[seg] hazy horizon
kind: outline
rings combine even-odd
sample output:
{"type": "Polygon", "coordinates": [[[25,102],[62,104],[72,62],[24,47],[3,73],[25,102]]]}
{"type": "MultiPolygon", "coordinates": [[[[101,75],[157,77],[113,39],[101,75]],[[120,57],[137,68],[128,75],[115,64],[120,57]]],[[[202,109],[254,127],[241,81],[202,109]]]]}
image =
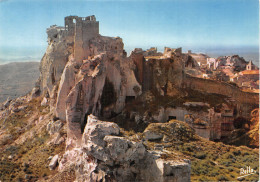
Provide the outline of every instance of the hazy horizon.
{"type": "Polygon", "coordinates": [[[86,0],[80,0],[72,1],[66,0],[62,1],[58,0],[32,0],[28,1],[24,0],[6,0],[0,2],[0,46],[5,46],[10,47],[14,46],[19,47],[46,46],[47,37],[46,34],[46,29],[52,25],[64,26],[64,16],[75,15],[85,17],[91,15],[95,15],[100,27],[100,34],[107,36],[122,37],[126,46],[133,47],[138,45],[144,47],[154,45],[158,47],[168,46],[211,47],[223,47],[259,46],[259,4],[258,0],[251,0],[247,1],[243,0],[177,0],[143,0],[139,1],[117,0],[113,1],[101,0],[96,1],[86,0]]]}
{"type": "MultiPolygon", "coordinates": [[[[259,65],[259,51],[258,47],[237,47],[233,48],[223,47],[212,48],[206,47],[208,48],[202,48],[186,46],[174,46],[166,45],[162,47],[163,46],[158,46],[154,45],[150,46],[141,46],[137,45],[136,47],[131,47],[126,45],[126,42],[125,45],[125,49],[128,57],[134,49],[137,48],[143,48],[141,49],[146,50],[152,47],[157,47],[158,51],[159,52],[163,52],[164,47],[168,47],[175,48],[182,47],[183,54],[184,52],[185,54],[188,50],[192,50],[193,53],[200,53],[207,54],[208,56],[216,58],[222,56],[227,56],[238,55],[243,58],[247,61],[252,60],[258,67],[259,65]]],[[[47,47],[47,42],[46,46],[30,47],[0,47],[0,65],[12,62],[30,62],[35,61],[39,62],[43,56],[45,52],[47,47]]]]}
{"type": "Polygon", "coordinates": [[[4,62],[23,61],[39,61],[43,55],[47,46],[47,38],[46,29],[52,25],[64,26],[64,16],[75,15],[85,17],[91,15],[95,15],[99,25],[100,35],[115,37],[118,36],[122,38],[125,46],[125,50],[129,53],[135,48],[140,48],[147,49],[151,47],[157,47],[161,52],[164,46],[173,48],[182,47],[184,52],[190,49],[194,52],[207,54],[213,57],[236,54],[242,56],[247,60],[252,59],[255,63],[259,62],[259,0],[148,0],[133,1],[123,0],[115,0],[113,1],[101,0],[94,1],[90,0],[77,0],[73,1],[65,0],[32,0],[28,1],[24,0],[0,0],[0,64],[4,62]]]}

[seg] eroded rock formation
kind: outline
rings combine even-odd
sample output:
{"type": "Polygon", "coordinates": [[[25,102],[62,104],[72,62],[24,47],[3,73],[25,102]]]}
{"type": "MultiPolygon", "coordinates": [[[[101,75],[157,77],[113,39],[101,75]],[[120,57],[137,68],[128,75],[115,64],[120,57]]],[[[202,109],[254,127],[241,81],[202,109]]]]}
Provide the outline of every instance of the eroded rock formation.
{"type": "Polygon", "coordinates": [[[109,179],[116,181],[132,180],[151,181],[165,181],[174,179],[178,181],[189,181],[190,165],[186,162],[177,164],[172,161],[165,161],[147,151],[142,143],[134,142],[123,137],[119,137],[119,127],[114,123],[100,121],[94,117],[105,118],[110,118],[119,114],[124,108],[127,103],[133,100],[143,92],[152,89],[161,95],[177,95],[182,82],[183,76],[182,54],[181,49],[174,49],[166,48],[164,55],[160,54],[155,50],[151,53],[150,49],[148,56],[161,56],[160,60],[152,57],[147,60],[144,59],[145,52],[138,57],[134,51],[131,56],[127,58],[124,49],[122,39],[118,37],[106,37],[99,35],[99,25],[94,16],[82,18],[75,16],[70,16],[65,18],[65,27],[52,26],[47,29],[48,39],[48,47],[41,61],[40,91],[44,98],[43,104],[50,103],[51,109],[60,120],[67,122],[67,128],[66,151],[67,151],[59,163],[60,170],[64,169],[64,166],[73,161],[78,159],[77,171],[76,175],[79,181],[109,179]],[[145,166],[153,166],[154,168],[145,170],[145,166]],[[183,165],[183,170],[175,170],[183,165]]]}
{"type": "MultiPolygon", "coordinates": [[[[133,112],[125,111],[127,105],[132,102],[142,94],[143,98],[148,93],[158,98],[154,99],[156,104],[160,103],[159,98],[175,98],[180,103],[171,103],[167,101],[162,101],[162,107],[161,113],[167,113],[167,105],[184,107],[183,102],[189,95],[188,90],[192,90],[225,95],[229,94],[233,98],[239,96],[246,96],[238,100],[245,104],[255,103],[256,96],[251,95],[247,99],[247,94],[240,91],[234,86],[220,84],[212,81],[212,89],[207,91],[206,81],[190,78],[184,73],[185,62],[186,58],[181,48],[173,49],[166,47],[163,54],[159,54],[156,49],[151,49],[146,52],[135,48],[130,57],[126,57],[122,40],[118,37],[107,37],[99,35],[99,24],[94,16],[86,17],[69,16],[65,18],[65,27],[51,26],[47,31],[49,44],[41,63],[41,75],[39,81],[40,88],[35,88],[32,97],[37,96],[38,91],[44,96],[43,105],[50,104],[50,109],[56,118],[67,123],[66,151],[59,163],[59,171],[65,170],[69,165],[75,165],[77,181],[127,181],[190,181],[190,165],[188,161],[171,160],[161,157],[166,155],[162,150],[158,153],[146,149],[143,141],[137,141],[121,136],[121,130],[116,123],[103,121],[119,116],[125,119],[132,119],[138,123],[144,118],[152,118],[153,113],[148,111],[151,107],[142,113],[141,109],[133,112]]],[[[177,123],[155,125],[155,128],[167,128],[171,132],[167,135],[154,132],[148,128],[144,133],[144,140],[162,140],[168,142],[169,138],[174,135],[175,128],[182,125],[177,123]]],[[[166,120],[175,119],[171,112],[166,120]]],[[[145,105],[146,100],[140,103],[139,109],[145,105]]],[[[181,113],[184,121],[184,113],[189,114],[188,111],[181,113]]],[[[146,119],[145,123],[155,122],[146,119]]],[[[159,111],[158,118],[162,118],[159,111]]]]}
{"type": "Polygon", "coordinates": [[[112,122],[102,121],[98,120],[98,118],[90,114],[82,137],[82,144],[80,148],[74,148],[66,153],[61,161],[60,169],[66,168],[66,165],[72,165],[75,161],[77,181],[148,181],[156,181],[160,182],[171,181],[190,181],[190,164],[188,160],[181,160],[163,159],[160,157],[167,154],[161,151],[158,153],[152,151],[148,151],[145,147],[142,142],[135,142],[123,137],[118,136],[120,131],[118,125],[112,122]]]}

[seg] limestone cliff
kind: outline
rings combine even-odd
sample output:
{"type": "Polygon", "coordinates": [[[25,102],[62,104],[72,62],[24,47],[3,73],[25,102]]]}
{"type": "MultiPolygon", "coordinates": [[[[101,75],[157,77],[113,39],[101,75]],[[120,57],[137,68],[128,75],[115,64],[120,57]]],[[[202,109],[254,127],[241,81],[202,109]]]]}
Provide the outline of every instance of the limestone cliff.
{"type": "MultiPolygon", "coordinates": [[[[133,55],[127,58],[124,49],[122,39],[118,37],[107,37],[99,35],[99,26],[94,16],[83,18],[73,16],[65,17],[65,27],[52,26],[47,29],[48,39],[48,47],[45,54],[42,59],[41,63],[40,90],[46,101],[50,103],[52,112],[60,119],[67,122],[67,131],[66,148],[68,152],[76,148],[83,147],[87,152],[86,157],[94,157],[100,160],[103,160],[97,156],[104,155],[102,151],[91,153],[92,148],[84,147],[87,143],[94,146],[95,141],[90,140],[91,134],[87,126],[91,124],[87,119],[90,114],[100,118],[110,118],[115,116],[122,112],[126,104],[134,99],[143,92],[141,91],[154,90],[161,95],[176,95],[181,85],[183,75],[182,56],[181,49],[173,49],[167,48],[161,59],[157,60],[152,58],[147,61],[136,59],[133,55]],[[140,77],[136,77],[137,65],[141,61],[145,71],[140,74],[140,77]]],[[[135,161],[143,158],[149,154],[144,154],[145,150],[143,146],[121,138],[107,136],[104,140],[113,142],[122,141],[124,145],[130,145],[134,147],[121,154],[123,158],[132,156],[133,160],[138,166],[140,161],[135,161]],[[140,148],[142,155],[135,151],[135,147],[140,148]],[[130,150],[134,154],[128,154],[130,150]]],[[[128,172],[122,173],[120,178],[116,177],[116,179],[124,180],[128,178],[137,179],[135,172],[128,172]]],[[[106,169],[103,173],[98,175],[103,179],[109,174],[106,169]]],[[[112,158],[108,164],[105,159],[105,165],[113,165],[112,161],[116,159],[111,152],[112,158]]],[[[80,180],[92,179],[94,176],[82,176],[80,180]]],[[[128,159],[125,159],[119,163],[132,162],[128,159]]],[[[162,177],[156,175],[159,181],[164,181],[162,177]]],[[[89,168],[99,165],[91,159],[94,163],[89,168]]],[[[149,173],[145,171],[148,182],[149,173]]],[[[103,144],[95,144],[103,148],[103,144]]],[[[161,166],[165,162],[159,162],[161,166]]],[[[185,179],[189,180],[189,174],[185,179]]],[[[133,170],[140,170],[135,167],[133,170]]],[[[149,161],[156,164],[156,162],[149,161]]]]}
{"type": "Polygon", "coordinates": [[[78,128],[84,129],[85,116],[92,113],[99,116],[109,117],[114,114],[119,113],[123,108],[125,104],[125,100],[127,96],[135,97],[141,94],[141,86],[136,80],[133,71],[134,65],[130,59],[125,57],[122,40],[121,38],[106,37],[99,35],[98,23],[93,16],[83,18],[70,16],[65,18],[65,27],[50,26],[47,30],[49,44],[45,54],[41,62],[41,75],[40,80],[41,92],[50,97],[50,102],[58,117],[63,120],[67,120],[70,124],[72,122],[73,127],[79,124],[78,128]]]}
{"type": "Polygon", "coordinates": [[[68,121],[68,135],[70,139],[76,140],[75,145],[79,142],[86,123],[86,115],[93,114],[100,117],[109,118],[116,115],[122,111],[126,103],[134,99],[144,91],[153,90],[162,95],[177,95],[179,93],[183,78],[183,71],[182,54],[181,49],[174,49],[166,48],[163,56],[159,59],[150,58],[147,62],[141,57],[136,59],[133,52],[131,56],[127,58],[123,47],[124,45],[121,38],[117,37],[106,37],[99,35],[98,24],[94,16],[83,18],[71,16],[65,18],[65,27],[50,26],[47,30],[49,45],[41,62],[41,67],[40,88],[42,93],[46,98],[50,97],[50,104],[57,117],[64,121],[68,121]],[[144,70],[139,77],[135,75],[139,68],[138,63],[142,64],[144,70]]]}

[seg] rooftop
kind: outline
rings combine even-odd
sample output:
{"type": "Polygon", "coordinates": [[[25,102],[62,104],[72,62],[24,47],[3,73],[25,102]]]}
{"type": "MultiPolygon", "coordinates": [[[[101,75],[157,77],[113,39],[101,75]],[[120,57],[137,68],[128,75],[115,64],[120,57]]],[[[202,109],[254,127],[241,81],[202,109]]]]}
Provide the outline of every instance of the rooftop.
{"type": "Polygon", "coordinates": [[[245,70],[241,72],[243,75],[257,74],[259,74],[259,70],[245,70]]]}

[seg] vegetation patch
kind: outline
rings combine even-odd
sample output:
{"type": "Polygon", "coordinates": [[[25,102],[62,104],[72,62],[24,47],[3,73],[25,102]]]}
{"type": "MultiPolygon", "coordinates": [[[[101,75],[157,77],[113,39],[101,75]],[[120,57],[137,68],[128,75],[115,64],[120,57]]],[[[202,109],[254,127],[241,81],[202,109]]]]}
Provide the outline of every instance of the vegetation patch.
{"type": "MultiPolygon", "coordinates": [[[[147,127],[151,129],[156,132],[162,133],[174,139],[166,142],[163,140],[146,142],[145,144],[147,148],[152,150],[155,146],[159,145],[163,146],[165,150],[169,151],[166,156],[163,157],[166,159],[170,159],[174,160],[183,159],[187,159],[191,160],[191,181],[237,181],[237,177],[239,177],[241,168],[247,169],[245,168],[249,166],[257,172],[254,174],[246,177],[245,179],[249,181],[257,181],[259,177],[259,172],[258,174],[259,166],[259,149],[253,149],[243,146],[238,147],[234,146],[226,145],[220,142],[216,142],[208,141],[194,134],[192,141],[191,135],[185,135],[185,133],[192,133],[187,126],[184,125],[181,127],[186,129],[180,130],[183,136],[179,137],[178,134],[178,130],[168,130],[170,129],[164,126],[168,123],[162,123],[158,124],[152,124],[147,127]],[[159,127],[154,127],[157,125],[162,125],[159,127]]],[[[174,120],[170,122],[177,123],[182,123],[179,121],[174,121],[174,120]]]]}
{"type": "Polygon", "coordinates": [[[13,113],[9,115],[5,118],[0,121],[1,126],[1,130],[6,132],[5,134],[12,137],[7,138],[7,142],[1,142],[0,146],[1,150],[0,157],[0,181],[36,181],[42,179],[47,179],[47,177],[56,173],[56,171],[50,171],[48,167],[49,162],[48,158],[56,154],[62,154],[65,150],[65,143],[58,145],[54,145],[48,144],[50,137],[45,128],[38,132],[34,132],[33,128],[36,126],[34,121],[34,117],[37,121],[39,117],[44,115],[49,112],[48,107],[40,106],[41,99],[37,98],[27,103],[23,103],[24,109],[13,113]],[[18,144],[14,142],[20,135],[26,132],[31,132],[33,136],[31,139],[27,140],[21,144],[18,144]]]}

